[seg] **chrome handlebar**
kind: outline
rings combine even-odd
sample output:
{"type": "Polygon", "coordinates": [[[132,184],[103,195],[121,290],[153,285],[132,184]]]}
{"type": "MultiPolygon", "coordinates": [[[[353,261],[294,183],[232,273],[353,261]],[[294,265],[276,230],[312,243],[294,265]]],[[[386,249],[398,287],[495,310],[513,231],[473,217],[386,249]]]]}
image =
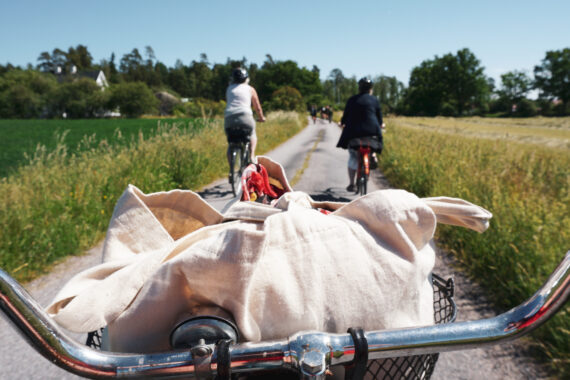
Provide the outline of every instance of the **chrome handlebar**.
{"type": "MultiPolygon", "coordinates": [[[[0,268],[0,308],[35,349],[50,361],[68,371],[87,378],[146,377],[166,377],[179,376],[209,378],[217,374],[228,378],[230,373],[241,373],[285,368],[298,371],[303,378],[323,378],[328,367],[342,364],[346,365],[356,361],[359,350],[358,343],[351,334],[333,334],[318,332],[299,332],[286,339],[266,342],[230,344],[228,340],[212,345],[152,354],[127,354],[98,351],[82,345],[68,338],[23,287],[0,268]]],[[[432,326],[382,331],[364,332],[364,344],[368,360],[459,350],[479,347],[515,339],[528,333],[544,323],[566,303],[570,296],[570,250],[541,288],[524,303],[496,317],[475,321],[448,323],[432,326]]]]}

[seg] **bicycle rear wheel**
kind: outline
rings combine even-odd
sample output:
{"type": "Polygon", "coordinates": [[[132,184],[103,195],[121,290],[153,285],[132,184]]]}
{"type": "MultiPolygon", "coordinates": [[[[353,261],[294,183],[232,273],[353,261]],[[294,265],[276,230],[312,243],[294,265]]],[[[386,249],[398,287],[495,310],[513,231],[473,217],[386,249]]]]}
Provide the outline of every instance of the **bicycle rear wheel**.
{"type": "Polygon", "coordinates": [[[249,142],[248,142],[243,145],[242,146],[241,154],[240,171],[240,177],[243,172],[243,171],[251,162],[251,146],[249,142]]]}
{"type": "Polygon", "coordinates": [[[357,183],[357,194],[362,195],[366,195],[367,191],[368,171],[368,157],[360,153],[359,156],[359,163],[357,183]]]}
{"type": "Polygon", "coordinates": [[[363,175],[358,178],[358,189],[357,193],[360,195],[366,195],[367,193],[367,177],[364,175],[363,175]]]}
{"type": "Polygon", "coordinates": [[[230,164],[229,181],[231,185],[233,196],[237,196],[238,186],[241,179],[241,175],[242,157],[241,147],[233,146],[231,151],[230,158],[230,164]]]}

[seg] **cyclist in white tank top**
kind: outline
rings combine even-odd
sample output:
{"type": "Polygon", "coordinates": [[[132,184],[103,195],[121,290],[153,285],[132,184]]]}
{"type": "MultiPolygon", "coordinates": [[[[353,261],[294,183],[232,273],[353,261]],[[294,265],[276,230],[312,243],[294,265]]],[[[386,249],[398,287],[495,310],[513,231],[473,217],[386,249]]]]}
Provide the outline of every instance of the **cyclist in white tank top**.
{"type": "MultiPolygon", "coordinates": [[[[230,131],[238,129],[246,130],[250,134],[251,158],[254,161],[257,138],[255,131],[255,121],[253,117],[252,105],[255,110],[259,122],[263,122],[266,120],[256,91],[253,87],[249,85],[249,78],[246,70],[241,68],[235,68],[232,73],[233,82],[228,87],[226,91],[226,98],[227,104],[224,113],[224,127],[229,143],[232,137],[230,131]]],[[[230,162],[230,152],[228,146],[227,156],[229,165],[230,162]]]]}
{"type": "Polygon", "coordinates": [[[227,116],[238,113],[244,113],[251,114],[253,113],[251,108],[252,98],[252,87],[246,82],[242,83],[234,83],[229,85],[226,91],[226,98],[227,104],[224,115],[227,116]]]}

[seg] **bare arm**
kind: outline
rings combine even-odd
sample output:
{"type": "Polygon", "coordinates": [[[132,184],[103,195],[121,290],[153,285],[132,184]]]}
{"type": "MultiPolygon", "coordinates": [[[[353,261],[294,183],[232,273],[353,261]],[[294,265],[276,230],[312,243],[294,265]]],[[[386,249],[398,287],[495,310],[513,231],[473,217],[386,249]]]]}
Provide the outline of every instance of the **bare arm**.
{"type": "Polygon", "coordinates": [[[252,87],[250,85],[252,92],[252,99],[251,99],[253,107],[258,117],[258,121],[263,122],[266,120],[263,114],[263,112],[256,90],[252,87]]]}

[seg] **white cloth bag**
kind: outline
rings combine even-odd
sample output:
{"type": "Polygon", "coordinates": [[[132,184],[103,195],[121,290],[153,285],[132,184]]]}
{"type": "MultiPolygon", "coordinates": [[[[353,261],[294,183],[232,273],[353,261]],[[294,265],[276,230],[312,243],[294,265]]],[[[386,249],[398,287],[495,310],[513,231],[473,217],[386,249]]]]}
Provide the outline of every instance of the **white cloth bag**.
{"type": "Polygon", "coordinates": [[[360,326],[367,330],[386,329],[433,324],[433,297],[431,277],[435,256],[432,240],[437,221],[467,227],[480,232],[487,228],[491,213],[462,199],[441,197],[421,199],[404,190],[383,190],[374,192],[348,203],[315,202],[304,192],[285,193],[274,207],[251,202],[236,202],[222,216],[195,193],[183,190],[145,194],[130,184],[117,203],[104,243],[104,263],[80,273],[67,283],[48,308],[48,313],[62,326],[74,332],[86,332],[108,326],[110,350],[128,352],[151,352],[169,349],[169,335],[178,323],[201,312],[205,307],[221,309],[233,317],[243,342],[283,338],[297,331],[310,330],[344,333],[350,327],[360,326]],[[334,211],[328,215],[319,212],[318,207],[334,211]]]}

